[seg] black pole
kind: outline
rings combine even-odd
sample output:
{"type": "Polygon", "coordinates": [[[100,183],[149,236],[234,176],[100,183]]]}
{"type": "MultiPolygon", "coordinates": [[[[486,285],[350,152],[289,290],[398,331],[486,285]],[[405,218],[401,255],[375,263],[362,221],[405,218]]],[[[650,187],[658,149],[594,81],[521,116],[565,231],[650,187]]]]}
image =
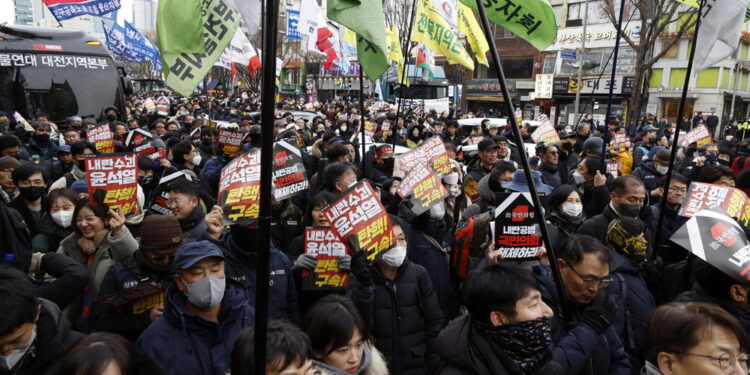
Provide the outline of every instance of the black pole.
{"type": "MultiPolygon", "coordinates": [[[[417,4],[417,0],[412,1],[412,7],[407,34],[406,42],[402,51],[404,55],[403,60],[402,76],[408,83],[409,78],[407,75],[411,40],[413,24],[417,4]]],[[[400,81],[397,74],[396,80],[399,85],[400,96],[397,104],[396,123],[394,125],[394,129],[398,129],[398,123],[401,112],[401,105],[405,95],[405,87],[404,83],[400,81]]],[[[392,131],[394,136],[393,141],[393,148],[395,149],[397,138],[401,136],[396,131],[392,131]]],[[[406,121],[404,121],[404,126],[406,125],[406,121]]]]}
{"type": "MultiPolygon", "coordinates": [[[[625,0],[621,0],[619,16],[617,27],[617,33],[614,52],[614,59],[612,65],[610,80],[610,84],[608,96],[608,101],[606,114],[604,122],[603,143],[601,154],[601,160],[600,171],[602,175],[605,175],[607,166],[606,161],[606,151],[609,135],[609,121],[610,121],[613,93],[620,44],[622,33],[622,21],[624,17],[625,0]]],[[[578,84],[578,90],[581,90],[581,81],[578,84]]]]}
{"type": "MultiPolygon", "coordinates": [[[[256,279],[255,332],[255,374],[265,374],[266,360],[266,345],[268,310],[269,262],[271,223],[271,217],[273,149],[273,132],[275,97],[276,43],[278,8],[278,1],[265,1],[264,14],[265,22],[263,29],[263,63],[261,115],[261,177],[260,191],[258,260],[256,279]]],[[[243,244],[248,247],[254,244],[243,244]]]]}
{"type": "Polygon", "coordinates": [[[362,150],[361,158],[362,166],[362,175],[367,178],[365,161],[366,143],[365,119],[364,102],[363,67],[360,60],[359,83],[359,96],[360,118],[360,126],[362,138],[361,150],[362,150]]]}
{"type": "MultiPolygon", "coordinates": [[[[700,27],[702,11],[705,0],[701,0],[697,14],[697,18],[693,42],[693,47],[690,52],[685,79],[682,91],[681,99],[679,104],[677,113],[678,125],[675,130],[670,156],[669,167],[665,176],[666,180],[664,185],[660,203],[660,210],[656,230],[656,234],[654,239],[655,243],[660,243],[659,240],[661,235],[665,212],[666,204],[668,197],[674,167],[674,163],[679,145],[679,136],[683,113],[685,109],[689,82],[692,74],[692,70],[695,51],[697,44],[697,38],[700,27]]],[[[655,247],[653,254],[654,258],[658,253],[655,247]]]]}
{"type": "Polygon", "coordinates": [[[543,240],[547,253],[553,275],[556,280],[556,287],[564,310],[559,313],[568,321],[574,317],[566,312],[569,308],[568,301],[557,264],[557,258],[551,243],[542,208],[533,179],[528,157],[523,148],[523,139],[515,117],[515,113],[505,78],[500,59],[494,39],[491,39],[490,25],[486,13],[483,0],[477,0],[477,6],[485,35],[489,41],[489,45],[494,67],[501,89],[505,105],[509,115],[509,120],[512,126],[515,141],[521,151],[519,154],[524,171],[532,201],[534,212],[539,224],[543,240]]]}

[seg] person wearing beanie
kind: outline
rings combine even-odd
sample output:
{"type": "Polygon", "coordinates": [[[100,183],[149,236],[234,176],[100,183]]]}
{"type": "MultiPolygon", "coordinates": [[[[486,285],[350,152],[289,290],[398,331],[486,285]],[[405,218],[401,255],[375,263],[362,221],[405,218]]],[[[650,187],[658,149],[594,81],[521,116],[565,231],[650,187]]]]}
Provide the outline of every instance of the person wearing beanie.
{"type": "Polygon", "coordinates": [[[88,194],[87,181],[85,178],[77,180],[70,185],[70,188],[78,194],[80,199],[84,199],[88,198],[88,194]]]}
{"type": "Polygon", "coordinates": [[[22,164],[17,159],[11,156],[0,157],[0,202],[7,204],[20,195],[20,191],[13,181],[12,176],[13,171],[22,164]]]}
{"type": "Polygon", "coordinates": [[[163,292],[174,282],[170,266],[183,240],[183,235],[178,221],[174,216],[158,215],[145,216],[142,222],[138,250],[131,256],[113,265],[108,271],[102,283],[93,312],[94,323],[97,330],[118,333],[133,341],[147,328],[152,321],[160,317],[164,310],[163,292]]]}
{"type": "Polygon", "coordinates": [[[172,264],[174,284],[167,289],[164,295],[164,312],[162,317],[154,321],[141,335],[135,343],[136,348],[159,362],[167,375],[198,374],[225,374],[230,368],[232,346],[243,328],[253,327],[256,310],[251,306],[247,291],[243,286],[225,273],[225,256],[219,246],[209,241],[199,241],[180,246],[172,264]]]}

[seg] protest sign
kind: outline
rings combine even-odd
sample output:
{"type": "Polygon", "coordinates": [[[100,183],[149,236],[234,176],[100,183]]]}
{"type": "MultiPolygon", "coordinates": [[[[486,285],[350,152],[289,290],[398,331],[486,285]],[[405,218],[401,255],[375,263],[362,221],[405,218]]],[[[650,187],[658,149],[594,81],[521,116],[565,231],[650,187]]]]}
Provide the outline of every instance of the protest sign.
{"type": "Polygon", "coordinates": [[[619,176],[619,164],[617,160],[613,159],[610,159],[606,160],[606,172],[616,177],[619,176]]]}
{"type": "Polygon", "coordinates": [[[442,140],[439,136],[434,136],[425,142],[420,146],[395,158],[393,177],[404,177],[417,163],[428,163],[436,172],[441,178],[451,172],[451,167],[450,160],[442,140]]]}
{"type": "Polygon", "coordinates": [[[222,207],[224,214],[224,223],[227,225],[235,223],[242,225],[248,225],[258,218],[259,212],[260,184],[260,149],[254,149],[233,160],[222,169],[219,183],[218,204],[222,207]]]}
{"type": "Polygon", "coordinates": [[[726,186],[703,183],[697,182],[693,182],[689,187],[685,198],[680,208],[679,215],[686,217],[692,217],[698,212],[706,208],[714,206],[719,206],[730,216],[737,219],[746,225],[750,224],[750,201],[745,193],[738,189],[726,186]]]}
{"type": "Polygon", "coordinates": [[[114,144],[114,138],[112,132],[107,124],[102,124],[104,125],[97,126],[87,130],[86,135],[87,141],[94,144],[98,153],[114,153],[115,149],[114,144]]]}
{"type": "Polygon", "coordinates": [[[495,210],[494,232],[495,236],[495,250],[501,250],[503,259],[525,260],[534,259],[542,243],[541,232],[534,210],[530,193],[513,192],[498,194],[503,201],[495,210]]]}
{"type": "Polygon", "coordinates": [[[310,185],[305,173],[305,168],[299,148],[292,145],[287,142],[282,140],[274,144],[274,159],[273,182],[273,189],[274,197],[277,202],[294,196],[308,189],[310,185]]]}
{"type": "Polygon", "coordinates": [[[710,143],[713,140],[709,129],[705,125],[701,125],[697,127],[686,133],[683,143],[681,144],[682,148],[687,146],[694,142],[697,142],[697,146],[701,146],[704,144],[710,143]]]}
{"type": "Polygon", "coordinates": [[[141,129],[134,129],[129,132],[125,141],[125,146],[139,156],[143,155],[148,157],[153,160],[158,161],[164,158],[166,155],[158,150],[151,134],[141,129]]]}
{"type": "Polygon", "coordinates": [[[348,281],[348,272],[342,271],[338,268],[339,257],[346,255],[347,251],[345,244],[341,242],[331,229],[327,227],[314,227],[305,229],[305,240],[304,244],[305,254],[315,255],[317,258],[317,263],[316,267],[312,272],[307,270],[302,271],[302,278],[303,289],[308,290],[331,289],[343,289],[346,285],[348,281]]]}
{"type": "Polygon", "coordinates": [[[164,302],[163,298],[164,294],[163,290],[159,286],[149,283],[142,283],[133,287],[127,288],[115,294],[99,299],[97,302],[111,306],[117,309],[122,309],[127,306],[132,306],[132,314],[140,314],[158,306],[164,306],[164,302]]]}
{"type": "Polygon", "coordinates": [[[384,252],[392,247],[395,242],[390,219],[386,211],[382,205],[377,194],[367,180],[361,180],[338,197],[336,201],[325,208],[323,213],[334,232],[341,240],[352,248],[354,253],[364,250],[368,260],[372,261],[380,258],[384,252]]]}
{"type": "Polygon", "coordinates": [[[532,140],[536,143],[543,142],[545,145],[554,143],[558,144],[560,143],[560,139],[556,129],[548,119],[542,123],[531,135],[532,140]]]}
{"type": "Polygon", "coordinates": [[[217,152],[221,155],[232,158],[238,156],[241,152],[243,134],[238,131],[220,128],[217,131],[218,135],[217,140],[217,152]]]}
{"type": "Polygon", "coordinates": [[[95,206],[104,206],[126,215],[135,212],[137,208],[137,156],[131,152],[104,156],[87,155],[85,160],[87,176],[86,180],[90,203],[95,206]]]}
{"type": "Polygon", "coordinates": [[[625,133],[616,133],[613,139],[613,144],[618,150],[622,151],[626,149],[626,142],[628,142],[627,134],[625,133]]]}
{"type": "Polygon", "coordinates": [[[417,164],[408,174],[399,186],[397,192],[404,199],[411,194],[414,194],[411,198],[412,210],[415,215],[419,215],[425,212],[434,204],[439,202],[449,194],[443,185],[440,178],[429,167],[424,164],[417,164]]]}
{"type": "Polygon", "coordinates": [[[741,283],[746,285],[750,279],[750,244],[741,226],[720,208],[716,207],[699,211],[673,234],[670,240],[679,245],[741,283]]]}
{"type": "Polygon", "coordinates": [[[153,212],[163,215],[174,216],[174,214],[170,207],[168,202],[170,198],[167,190],[167,186],[174,181],[181,179],[185,179],[189,181],[193,181],[191,176],[183,171],[174,172],[161,178],[155,192],[153,202],[149,208],[153,212]]]}

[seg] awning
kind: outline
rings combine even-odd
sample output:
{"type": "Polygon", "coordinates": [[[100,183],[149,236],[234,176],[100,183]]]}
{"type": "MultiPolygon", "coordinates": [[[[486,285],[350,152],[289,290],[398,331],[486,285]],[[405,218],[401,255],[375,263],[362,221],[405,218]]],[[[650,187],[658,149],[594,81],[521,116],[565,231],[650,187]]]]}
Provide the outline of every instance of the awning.
{"type": "MultiPolygon", "coordinates": [[[[746,102],[750,102],[750,94],[746,92],[740,92],[738,91],[735,96],[735,100],[740,100],[746,102]]],[[[732,96],[733,92],[731,91],[724,91],[724,95],[729,97],[730,101],[732,96]]]]}
{"type": "Polygon", "coordinates": [[[478,101],[489,101],[502,102],[504,101],[502,96],[467,96],[466,98],[467,100],[478,101]]]}

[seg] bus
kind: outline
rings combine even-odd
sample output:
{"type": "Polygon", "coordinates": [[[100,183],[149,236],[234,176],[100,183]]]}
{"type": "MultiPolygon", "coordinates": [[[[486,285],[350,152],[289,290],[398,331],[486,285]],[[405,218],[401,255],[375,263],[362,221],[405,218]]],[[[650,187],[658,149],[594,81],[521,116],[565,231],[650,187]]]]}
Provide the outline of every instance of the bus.
{"type": "MultiPolygon", "coordinates": [[[[404,88],[404,98],[402,101],[402,106],[408,107],[419,107],[425,112],[435,110],[438,114],[449,111],[451,100],[449,97],[449,82],[442,67],[438,66],[434,66],[433,78],[427,80],[423,79],[422,69],[411,64],[407,66],[407,74],[409,78],[409,86],[404,88]]],[[[388,72],[386,81],[387,91],[386,89],[387,101],[397,104],[401,93],[401,85],[398,84],[396,67],[392,67],[388,72]]]]}
{"type": "Polygon", "coordinates": [[[121,65],[119,66],[98,38],[84,32],[62,29],[9,25],[0,25],[0,111],[6,112],[13,123],[13,112],[17,112],[27,120],[33,120],[38,113],[45,113],[50,121],[61,122],[71,116],[93,116],[98,119],[106,107],[115,106],[119,111],[120,120],[125,120],[125,95],[132,93],[132,86],[121,65]]]}

